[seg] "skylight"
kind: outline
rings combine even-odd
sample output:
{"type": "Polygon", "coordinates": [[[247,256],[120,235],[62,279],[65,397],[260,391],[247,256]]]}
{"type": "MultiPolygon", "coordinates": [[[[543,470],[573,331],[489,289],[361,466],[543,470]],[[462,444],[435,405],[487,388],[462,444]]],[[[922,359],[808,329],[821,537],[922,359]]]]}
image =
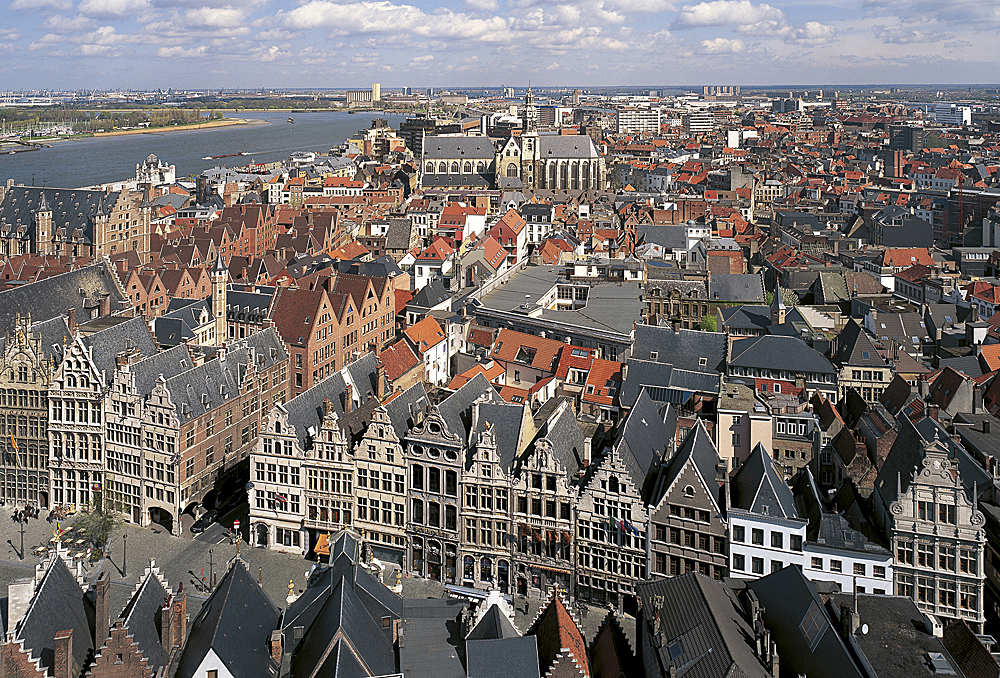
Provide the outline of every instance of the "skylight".
{"type": "Polygon", "coordinates": [[[810,651],[814,651],[828,626],[820,608],[814,600],[811,603],[800,623],[799,627],[807,644],[809,645],[810,651]]]}

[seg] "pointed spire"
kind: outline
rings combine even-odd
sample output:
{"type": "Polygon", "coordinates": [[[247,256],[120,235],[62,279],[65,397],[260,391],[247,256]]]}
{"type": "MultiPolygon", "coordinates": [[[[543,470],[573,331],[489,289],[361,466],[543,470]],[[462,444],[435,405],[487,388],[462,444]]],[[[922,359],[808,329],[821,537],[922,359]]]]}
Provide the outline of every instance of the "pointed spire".
{"type": "Polygon", "coordinates": [[[39,204],[37,210],[39,212],[47,211],[51,211],[44,188],[40,193],[40,199],[39,204]]]}

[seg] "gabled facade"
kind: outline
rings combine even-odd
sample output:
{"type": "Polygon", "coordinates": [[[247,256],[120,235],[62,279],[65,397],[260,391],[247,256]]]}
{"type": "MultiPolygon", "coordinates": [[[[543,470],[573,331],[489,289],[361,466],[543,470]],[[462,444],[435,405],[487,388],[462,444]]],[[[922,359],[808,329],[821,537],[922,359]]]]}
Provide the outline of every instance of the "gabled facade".
{"type": "MultiPolygon", "coordinates": [[[[406,458],[409,469],[409,484],[407,488],[410,510],[406,533],[410,543],[411,558],[408,564],[411,573],[433,580],[454,584],[459,581],[458,564],[461,539],[459,513],[461,490],[459,483],[462,470],[464,448],[463,431],[452,431],[436,406],[431,408],[426,416],[405,435],[406,458]]],[[[359,506],[359,519],[364,508],[359,506]]]]}
{"type": "Polygon", "coordinates": [[[363,538],[367,540],[374,556],[384,561],[403,565],[406,547],[407,505],[407,463],[400,440],[384,407],[377,407],[373,412],[367,430],[355,449],[355,499],[357,506],[355,527],[363,538]]]}
{"type": "Polygon", "coordinates": [[[626,447],[611,447],[603,458],[589,468],[578,497],[575,509],[576,517],[576,596],[597,605],[613,604],[621,612],[626,597],[635,597],[635,582],[646,577],[647,547],[647,510],[641,498],[642,483],[635,482],[623,454],[629,454],[626,447]]]}
{"type": "Polygon", "coordinates": [[[720,459],[702,420],[698,419],[669,463],[663,467],[649,509],[649,567],[651,575],[674,576],[694,571],[715,579],[721,579],[728,574],[727,472],[726,462],[720,459]]]}
{"type": "Polygon", "coordinates": [[[895,594],[913,599],[920,610],[945,619],[963,619],[975,630],[980,630],[984,622],[985,554],[986,550],[985,517],[978,507],[979,495],[992,487],[992,479],[961,446],[957,445],[935,419],[924,417],[912,423],[906,415],[898,416],[901,429],[876,479],[873,500],[876,516],[895,555],[895,594]]]}

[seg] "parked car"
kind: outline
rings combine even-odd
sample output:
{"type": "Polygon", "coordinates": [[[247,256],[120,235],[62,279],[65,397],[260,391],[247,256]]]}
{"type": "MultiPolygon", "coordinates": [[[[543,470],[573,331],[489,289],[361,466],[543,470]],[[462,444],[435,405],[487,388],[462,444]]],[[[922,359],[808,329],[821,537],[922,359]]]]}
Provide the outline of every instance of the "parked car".
{"type": "Polygon", "coordinates": [[[190,531],[193,534],[199,534],[203,532],[218,518],[219,514],[217,510],[213,509],[208,511],[191,526],[190,531]]]}

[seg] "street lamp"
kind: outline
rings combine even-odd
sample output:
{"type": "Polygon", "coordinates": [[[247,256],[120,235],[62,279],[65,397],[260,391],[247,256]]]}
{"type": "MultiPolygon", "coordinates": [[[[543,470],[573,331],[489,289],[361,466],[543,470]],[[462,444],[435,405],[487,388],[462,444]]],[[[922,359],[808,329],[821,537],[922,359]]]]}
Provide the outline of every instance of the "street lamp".
{"type": "Polygon", "coordinates": [[[209,552],[210,554],[210,582],[209,587],[211,591],[214,586],[214,563],[213,558],[214,552],[214,548],[210,548],[209,552]]]}
{"type": "Polygon", "coordinates": [[[127,578],[127,534],[123,532],[123,561],[122,566],[123,578],[127,578]]]}
{"type": "Polygon", "coordinates": [[[20,560],[24,560],[24,523],[26,519],[23,511],[19,517],[20,537],[20,560]]]}

